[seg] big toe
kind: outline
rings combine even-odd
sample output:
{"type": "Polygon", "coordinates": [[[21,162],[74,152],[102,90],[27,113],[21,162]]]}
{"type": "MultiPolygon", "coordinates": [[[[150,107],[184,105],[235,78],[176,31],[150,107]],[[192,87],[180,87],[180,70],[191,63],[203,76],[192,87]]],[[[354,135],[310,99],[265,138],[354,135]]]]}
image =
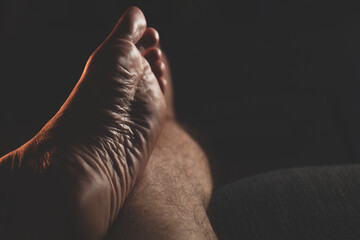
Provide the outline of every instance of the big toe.
{"type": "Polygon", "coordinates": [[[146,20],[144,15],[140,9],[136,7],[130,7],[122,16],[119,20],[115,27],[110,35],[110,37],[120,38],[121,39],[125,39],[132,42],[132,43],[136,44],[138,41],[143,35],[145,31],[146,27],[146,20]]]}

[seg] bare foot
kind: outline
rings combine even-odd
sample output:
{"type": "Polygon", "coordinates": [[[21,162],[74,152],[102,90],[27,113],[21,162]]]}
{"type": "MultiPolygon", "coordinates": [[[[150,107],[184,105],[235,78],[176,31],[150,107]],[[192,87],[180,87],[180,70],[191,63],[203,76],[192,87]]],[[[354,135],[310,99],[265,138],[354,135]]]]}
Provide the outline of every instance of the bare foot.
{"type": "Polygon", "coordinates": [[[159,50],[156,46],[158,42],[158,34],[153,28],[146,28],[146,21],[143,14],[138,8],[132,7],[121,18],[113,31],[98,49],[92,54],[78,83],[65,103],[58,112],[35,137],[23,146],[0,159],[0,195],[7,197],[0,200],[3,207],[1,213],[0,238],[11,239],[102,239],[116,217],[125,199],[134,185],[137,178],[144,170],[161,130],[166,112],[166,106],[164,94],[166,83],[164,77],[164,64],[159,57],[159,50]]]}

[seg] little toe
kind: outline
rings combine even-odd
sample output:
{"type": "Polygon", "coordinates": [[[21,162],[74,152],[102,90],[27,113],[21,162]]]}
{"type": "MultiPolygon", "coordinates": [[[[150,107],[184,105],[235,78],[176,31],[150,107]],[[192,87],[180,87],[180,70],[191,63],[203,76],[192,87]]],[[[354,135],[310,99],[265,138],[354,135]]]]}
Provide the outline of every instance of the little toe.
{"type": "Polygon", "coordinates": [[[146,29],[143,35],[139,40],[136,45],[141,53],[143,54],[147,49],[153,47],[158,44],[159,40],[159,34],[155,29],[150,27],[146,29]]]}
{"type": "Polygon", "coordinates": [[[121,39],[125,39],[132,42],[132,43],[136,44],[143,35],[146,29],[146,20],[144,15],[140,9],[136,7],[130,7],[122,16],[118,22],[110,35],[110,37],[120,38],[121,39]]]}
{"type": "Polygon", "coordinates": [[[164,77],[160,77],[158,80],[160,87],[162,92],[165,93],[166,89],[168,84],[166,79],[164,77]]]}

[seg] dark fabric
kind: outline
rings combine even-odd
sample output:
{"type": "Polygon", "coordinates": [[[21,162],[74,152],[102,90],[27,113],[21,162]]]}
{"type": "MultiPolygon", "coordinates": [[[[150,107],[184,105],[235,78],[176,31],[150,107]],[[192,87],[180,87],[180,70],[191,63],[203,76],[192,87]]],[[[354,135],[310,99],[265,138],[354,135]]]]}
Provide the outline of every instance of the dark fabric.
{"type": "Polygon", "coordinates": [[[250,239],[263,240],[275,239],[280,240],[327,240],[331,239],[342,240],[360,240],[360,165],[354,165],[338,166],[303,168],[276,171],[251,177],[226,185],[215,191],[209,209],[210,220],[220,240],[229,239],[237,239],[246,240],[250,239]]]}

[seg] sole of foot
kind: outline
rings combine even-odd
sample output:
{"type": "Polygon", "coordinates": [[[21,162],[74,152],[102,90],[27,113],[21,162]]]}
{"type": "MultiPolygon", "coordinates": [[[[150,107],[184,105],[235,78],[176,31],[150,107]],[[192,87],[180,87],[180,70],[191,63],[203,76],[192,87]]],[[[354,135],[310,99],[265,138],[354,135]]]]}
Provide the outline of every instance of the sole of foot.
{"type": "Polygon", "coordinates": [[[6,207],[6,233],[9,239],[49,239],[102,239],[116,217],[126,197],[134,185],[138,177],[144,170],[161,131],[166,115],[166,103],[164,94],[167,83],[165,76],[165,65],[161,56],[161,51],[157,46],[160,37],[155,29],[146,27],[146,20],[140,9],[131,6],[122,16],[114,29],[107,38],[88,60],[82,76],[67,100],[58,112],[33,139],[18,149],[0,159],[1,184],[0,189],[8,198],[3,200],[6,207]]]}

